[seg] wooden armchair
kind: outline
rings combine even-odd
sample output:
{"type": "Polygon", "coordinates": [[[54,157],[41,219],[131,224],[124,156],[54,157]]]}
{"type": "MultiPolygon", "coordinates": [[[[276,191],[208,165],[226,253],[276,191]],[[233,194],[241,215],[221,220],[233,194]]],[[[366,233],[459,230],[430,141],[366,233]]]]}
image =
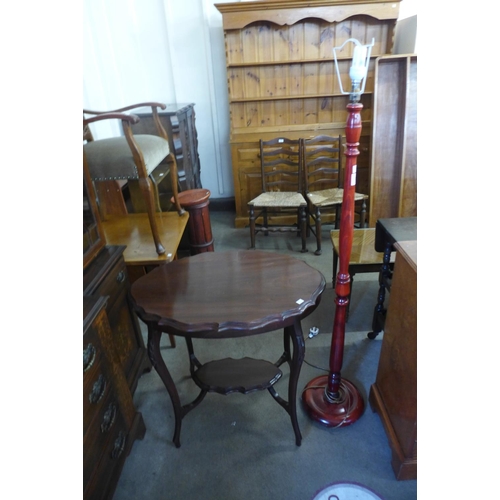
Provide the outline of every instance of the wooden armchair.
{"type": "Polygon", "coordinates": [[[161,255],[165,253],[165,248],[161,242],[155,214],[157,210],[154,187],[151,179],[153,172],[166,157],[170,165],[170,174],[175,208],[180,216],[185,212],[178,200],[178,177],[176,160],[174,154],[170,152],[168,136],[160,121],[158,114],[158,108],[165,109],[165,104],[154,102],[146,102],[104,112],[98,111],[83,110],[83,154],[91,178],[94,182],[116,180],[137,181],[145,202],[149,221],[157,254],[161,255]],[[152,112],[158,135],[132,134],[131,125],[139,122],[139,117],[124,112],[143,107],[151,107],[152,112]],[[110,119],[117,119],[121,121],[124,136],[94,140],[88,124],[95,122],[110,119]]]}

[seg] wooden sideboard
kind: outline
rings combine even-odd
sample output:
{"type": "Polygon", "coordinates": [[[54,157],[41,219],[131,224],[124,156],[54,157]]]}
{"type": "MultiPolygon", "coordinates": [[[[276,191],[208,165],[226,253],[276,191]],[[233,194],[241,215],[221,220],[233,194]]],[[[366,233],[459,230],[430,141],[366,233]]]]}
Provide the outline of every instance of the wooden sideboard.
{"type": "MultiPolygon", "coordinates": [[[[325,0],[301,1],[270,0],[216,4],[217,9],[222,13],[226,50],[226,59],[230,121],[230,139],[236,211],[235,227],[243,227],[248,224],[247,203],[261,192],[259,140],[281,136],[293,139],[312,137],[319,134],[344,135],[348,97],[341,94],[336,75],[332,49],[350,38],[356,38],[366,44],[375,39],[367,80],[366,91],[362,97],[363,111],[363,128],[359,146],[357,191],[370,195],[370,145],[375,59],[379,56],[391,53],[394,33],[399,11],[399,0],[390,3],[377,0],[325,0]]],[[[351,43],[339,59],[339,69],[344,76],[343,89],[349,88],[348,69],[352,58],[351,43]]]]}
{"type": "Polygon", "coordinates": [[[391,294],[385,323],[384,334],[376,379],[370,390],[369,398],[371,406],[379,415],[384,426],[392,453],[391,465],[398,480],[416,479],[417,475],[417,241],[400,241],[395,244],[396,254],[391,289],[391,294]]]}

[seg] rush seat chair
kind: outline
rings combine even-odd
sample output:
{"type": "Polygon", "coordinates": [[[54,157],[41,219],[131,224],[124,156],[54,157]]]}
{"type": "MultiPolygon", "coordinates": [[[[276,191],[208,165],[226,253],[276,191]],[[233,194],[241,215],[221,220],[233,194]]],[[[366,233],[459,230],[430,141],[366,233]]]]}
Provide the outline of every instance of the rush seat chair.
{"type": "MultiPolygon", "coordinates": [[[[321,255],[321,247],[322,213],[335,211],[335,228],[339,229],[340,216],[343,199],[343,172],[342,165],[341,136],[332,137],[325,134],[308,139],[301,139],[301,156],[304,173],[304,194],[308,203],[308,223],[310,217],[314,223],[314,229],[310,228],[316,237],[317,244],[316,255],[321,255]]],[[[359,218],[361,228],[365,227],[366,211],[366,201],[369,196],[359,193],[355,193],[355,202],[362,202],[359,218]]]]}
{"type": "Polygon", "coordinates": [[[267,236],[269,232],[296,232],[300,234],[302,245],[301,252],[307,252],[306,241],[307,219],[306,212],[307,202],[302,193],[302,172],[300,158],[300,139],[295,140],[279,137],[266,141],[260,139],[260,149],[262,192],[248,203],[251,244],[251,248],[255,248],[255,237],[257,232],[263,232],[267,236]],[[273,217],[287,218],[291,216],[296,219],[296,223],[273,223],[273,217]],[[256,220],[262,217],[262,223],[257,224],[256,220]]]}

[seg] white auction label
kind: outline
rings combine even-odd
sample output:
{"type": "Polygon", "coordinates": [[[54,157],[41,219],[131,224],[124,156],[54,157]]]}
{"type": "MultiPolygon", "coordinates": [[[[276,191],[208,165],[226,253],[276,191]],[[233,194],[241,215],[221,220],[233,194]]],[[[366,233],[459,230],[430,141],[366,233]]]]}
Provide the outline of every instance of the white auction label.
{"type": "Polygon", "coordinates": [[[356,179],[357,165],[355,165],[352,167],[351,182],[351,186],[355,186],[356,184],[356,179]]]}

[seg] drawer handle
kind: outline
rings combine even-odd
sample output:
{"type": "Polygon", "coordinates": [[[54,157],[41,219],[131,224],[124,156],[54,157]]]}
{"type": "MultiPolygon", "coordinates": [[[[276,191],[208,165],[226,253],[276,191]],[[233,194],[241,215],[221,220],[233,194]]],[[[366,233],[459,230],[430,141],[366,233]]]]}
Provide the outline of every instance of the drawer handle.
{"type": "Polygon", "coordinates": [[[101,432],[104,433],[108,432],[113,425],[114,424],[117,412],[117,408],[115,403],[111,402],[103,416],[103,420],[101,424],[101,432]]]}
{"type": "Polygon", "coordinates": [[[120,431],[120,432],[117,439],[115,440],[113,449],[111,453],[111,458],[113,459],[117,459],[122,453],[125,447],[126,438],[126,434],[124,432],[120,431]]]}
{"type": "Polygon", "coordinates": [[[105,391],[106,385],[106,381],[103,375],[101,374],[100,374],[97,380],[94,384],[91,392],[89,396],[89,398],[90,402],[94,404],[98,402],[102,397],[105,391]]]}
{"type": "Polygon", "coordinates": [[[83,352],[83,372],[85,372],[89,369],[91,368],[94,363],[96,355],[96,350],[92,343],[89,343],[83,352]]]}
{"type": "Polygon", "coordinates": [[[116,278],[116,280],[118,283],[122,283],[125,279],[125,275],[126,277],[124,270],[121,270],[118,274],[116,278]]]}

